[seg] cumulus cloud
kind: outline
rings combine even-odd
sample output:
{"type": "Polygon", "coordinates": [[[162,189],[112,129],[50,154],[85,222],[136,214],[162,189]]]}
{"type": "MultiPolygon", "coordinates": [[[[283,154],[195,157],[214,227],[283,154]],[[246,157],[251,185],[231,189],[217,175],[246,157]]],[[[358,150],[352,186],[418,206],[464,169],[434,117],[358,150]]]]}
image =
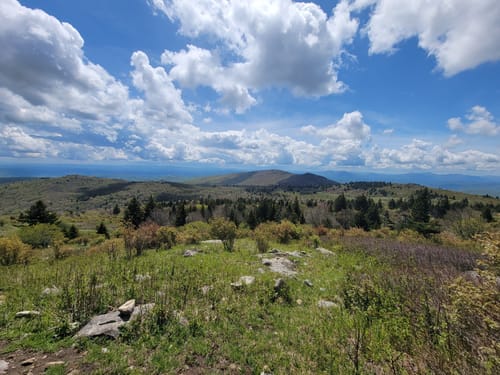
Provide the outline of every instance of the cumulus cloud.
{"type": "Polygon", "coordinates": [[[320,96],[345,91],[345,85],[338,80],[336,67],[346,44],[351,42],[358,29],[358,21],[351,17],[348,2],[343,0],[336,5],[331,16],[327,16],[319,6],[313,3],[300,3],[289,0],[227,1],[214,2],[209,0],[190,2],[179,0],[149,1],[155,10],[165,13],[170,19],[180,23],[180,33],[194,39],[204,36],[217,40],[217,48],[224,50],[225,62],[213,51],[192,46],[178,52],[166,51],[161,59],[164,63],[173,66],[170,72],[173,78],[186,87],[209,86],[221,95],[223,104],[241,113],[256,103],[250,91],[272,87],[285,88],[300,96],[320,96]],[[231,60],[226,56],[235,56],[231,60]]]}
{"type": "Polygon", "coordinates": [[[455,0],[439,1],[417,0],[358,0],[353,3],[352,9],[361,9],[367,6],[373,5],[372,12],[368,22],[364,29],[370,39],[370,53],[392,53],[401,41],[414,37],[418,37],[418,45],[436,58],[438,67],[443,71],[446,76],[451,76],[466,70],[471,69],[483,63],[500,60],[500,8],[497,0],[455,0]]]}
{"type": "Polygon", "coordinates": [[[460,117],[449,118],[448,122],[448,126],[450,130],[458,132],[462,131],[468,134],[474,135],[495,136],[500,134],[500,125],[495,120],[493,116],[485,107],[479,106],[474,106],[465,117],[466,121],[465,124],[460,117]]]}

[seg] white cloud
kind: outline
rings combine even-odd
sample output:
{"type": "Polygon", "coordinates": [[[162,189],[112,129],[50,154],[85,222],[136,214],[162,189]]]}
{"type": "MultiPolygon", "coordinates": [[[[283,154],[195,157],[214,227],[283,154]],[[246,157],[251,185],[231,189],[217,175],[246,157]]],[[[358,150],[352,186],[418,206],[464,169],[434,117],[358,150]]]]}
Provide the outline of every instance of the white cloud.
{"type": "Polygon", "coordinates": [[[375,4],[374,8],[365,30],[370,40],[370,53],[392,53],[401,41],[413,37],[417,37],[419,46],[436,58],[438,67],[443,70],[445,76],[452,76],[465,70],[473,68],[483,63],[500,60],[500,7],[497,0],[437,0],[433,1],[425,0],[359,0],[353,4],[353,9],[359,9],[365,6],[375,4]]]}
{"type": "Polygon", "coordinates": [[[394,129],[390,128],[388,129],[384,129],[382,133],[385,135],[389,135],[394,133],[394,129]]]}
{"type": "Polygon", "coordinates": [[[491,136],[495,136],[500,134],[500,125],[495,120],[492,114],[485,108],[481,106],[474,106],[465,117],[467,121],[464,123],[461,118],[456,117],[448,119],[448,126],[450,130],[458,132],[459,131],[463,131],[468,134],[474,135],[491,136]]]}
{"type": "Polygon", "coordinates": [[[351,18],[348,2],[343,0],[338,3],[329,18],[315,3],[300,3],[289,0],[224,1],[216,2],[205,0],[190,2],[179,0],[149,1],[155,9],[164,13],[171,19],[180,22],[180,33],[193,38],[204,36],[215,39],[218,51],[222,50],[224,61],[213,51],[193,46],[179,52],[165,51],[162,61],[173,66],[169,74],[185,87],[210,86],[221,95],[223,104],[242,113],[257,102],[249,91],[274,87],[290,89],[294,94],[302,96],[320,96],[345,91],[345,85],[338,80],[336,67],[345,45],[351,42],[357,31],[358,21],[351,18]]]}

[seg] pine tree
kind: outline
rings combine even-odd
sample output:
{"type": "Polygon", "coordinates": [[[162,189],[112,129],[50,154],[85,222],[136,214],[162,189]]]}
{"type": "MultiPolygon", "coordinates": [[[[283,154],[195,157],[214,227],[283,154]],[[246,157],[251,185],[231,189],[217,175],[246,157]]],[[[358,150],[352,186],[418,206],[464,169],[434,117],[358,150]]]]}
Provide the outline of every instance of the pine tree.
{"type": "Polygon", "coordinates": [[[96,230],[97,234],[99,234],[104,235],[106,239],[108,239],[110,238],[109,233],[107,228],[103,222],[101,222],[99,226],[98,226],[96,230]]]}
{"type": "Polygon", "coordinates": [[[26,223],[30,225],[34,225],[42,223],[43,224],[54,224],[59,220],[56,214],[52,212],[47,210],[47,206],[43,201],[39,200],[34,204],[24,213],[19,216],[19,220],[26,223]]]}
{"type": "Polygon", "coordinates": [[[124,213],[124,221],[129,224],[135,227],[136,228],[143,222],[144,218],[144,214],[142,210],[141,206],[138,200],[134,196],[131,200],[127,206],[127,207],[124,213]]]}
{"type": "Polygon", "coordinates": [[[150,197],[144,209],[144,218],[146,219],[150,218],[153,211],[156,207],[156,203],[154,200],[153,196],[150,196],[150,197]]]}
{"type": "Polygon", "coordinates": [[[176,226],[178,227],[183,226],[186,224],[186,216],[187,216],[183,202],[181,202],[179,206],[176,208],[176,212],[175,225],[176,226]]]}

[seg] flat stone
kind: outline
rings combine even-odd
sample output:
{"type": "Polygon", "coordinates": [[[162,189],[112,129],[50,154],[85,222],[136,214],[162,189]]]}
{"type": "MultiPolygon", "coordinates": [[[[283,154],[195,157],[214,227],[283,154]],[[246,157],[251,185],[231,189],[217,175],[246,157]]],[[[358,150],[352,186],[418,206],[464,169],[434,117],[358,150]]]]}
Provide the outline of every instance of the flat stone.
{"type": "Polygon", "coordinates": [[[213,240],[209,240],[201,241],[202,244],[222,244],[222,240],[216,239],[211,239],[213,240]]]}
{"type": "Polygon", "coordinates": [[[309,280],[307,278],[305,281],[304,279],[304,284],[309,287],[313,287],[313,283],[309,280]]]}
{"type": "Polygon", "coordinates": [[[46,296],[49,295],[56,295],[61,293],[60,289],[55,286],[51,286],[53,287],[49,287],[45,288],[42,292],[42,295],[46,296]]]}
{"type": "Polygon", "coordinates": [[[139,282],[143,282],[144,281],[152,279],[150,278],[152,277],[148,274],[142,275],[143,274],[139,274],[135,275],[135,280],[139,282]]]}
{"type": "Polygon", "coordinates": [[[152,304],[137,305],[128,319],[121,316],[119,311],[113,311],[105,314],[94,316],[75,336],[75,338],[82,337],[88,337],[105,336],[113,338],[117,338],[120,333],[119,328],[136,318],[148,312],[154,307],[154,303],[150,303],[152,304]]]}
{"type": "Polygon", "coordinates": [[[53,361],[46,363],[45,367],[47,368],[49,367],[58,366],[62,366],[66,365],[66,362],[62,361],[53,361]]]}
{"type": "Polygon", "coordinates": [[[253,276],[243,276],[238,280],[244,285],[250,285],[254,283],[255,281],[255,277],[253,276]]]}
{"type": "Polygon", "coordinates": [[[285,276],[293,276],[297,274],[295,270],[295,264],[291,261],[289,259],[280,257],[275,257],[277,258],[263,259],[262,262],[263,264],[269,267],[271,271],[278,273],[285,276]]]}
{"type": "Polygon", "coordinates": [[[31,366],[36,360],[36,358],[34,357],[27,359],[21,362],[21,366],[31,366]]]}
{"type": "Polygon", "coordinates": [[[189,249],[185,251],[183,255],[185,257],[192,257],[197,255],[198,253],[199,255],[199,251],[195,249],[189,249]]]}
{"type": "Polygon", "coordinates": [[[40,316],[40,312],[35,310],[24,310],[26,311],[21,311],[16,313],[15,316],[17,318],[31,318],[40,316]]]}
{"type": "Polygon", "coordinates": [[[6,374],[9,367],[9,363],[8,362],[4,360],[0,360],[0,374],[6,374]]]}
{"type": "Polygon", "coordinates": [[[322,247],[318,247],[315,249],[323,255],[328,256],[334,256],[335,254],[335,253],[329,250],[322,247]]]}
{"type": "Polygon", "coordinates": [[[127,301],[118,308],[118,310],[120,314],[121,317],[128,317],[133,313],[135,306],[135,299],[132,299],[127,301]]]}
{"type": "Polygon", "coordinates": [[[319,300],[317,305],[321,308],[331,308],[336,307],[339,305],[336,303],[331,301],[325,300],[319,300]]]}
{"type": "Polygon", "coordinates": [[[213,290],[213,287],[208,285],[206,285],[201,287],[201,291],[203,295],[207,295],[212,288],[213,290]]]}

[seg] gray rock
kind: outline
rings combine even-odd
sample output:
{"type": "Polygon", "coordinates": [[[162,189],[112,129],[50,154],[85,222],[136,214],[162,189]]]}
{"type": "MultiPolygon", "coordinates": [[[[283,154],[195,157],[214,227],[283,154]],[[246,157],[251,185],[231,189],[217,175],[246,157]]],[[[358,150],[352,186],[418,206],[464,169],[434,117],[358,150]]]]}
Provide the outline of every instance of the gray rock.
{"type": "Polygon", "coordinates": [[[57,366],[63,366],[67,363],[63,361],[52,361],[47,363],[46,362],[45,367],[46,369],[50,367],[57,366]]]}
{"type": "Polygon", "coordinates": [[[194,249],[189,249],[185,251],[183,255],[185,257],[191,257],[196,256],[199,252],[198,250],[194,249]]]}
{"type": "Polygon", "coordinates": [[[274,291],[278,293],[286,287],[286,283],[283,279],[279,278],[275,280],[274,289],[274,291]]]}
{"type": "Polygon", "coordinates": [[[201,287],[201,291],[203,295],[207,295],[212,288],[213,290],[213,287],[208,285],[206,285],[201,287]]]}
{"type": "Polygon", "coordinates": [[[255,279],[255,277],[251,276],[241,276],[238,282],[234,282],[230,284],[234,289],[240,289],[244,286],[250,285],[254,283],[255,279]]]}
{"type": "Polygon", "coordinates": [[[138,317],[145,314],[154,307],[154,303],[150,304],[138,305],[137,304],[128,320],[121,316],[119,311],[113,311],[105,314],[94,316],[75,336],[75,338],[82,337],[88,337],[105,336],[113,338],[117,338],[120,333],[119,328],[138,317]]]}
{"type": "Polygon", "coordinates": [[[127,301],[118,308],[119,313],[121,317],[128,318],[133,313],[135,306],[135,299],[132,299],[127,301]]]}
{"type": "Polygon", "coordinates": [[[148,274],[142,275],[143,274],[139,274],[135,275],[135,280],[138,282],[142,282],[148,280],[152,279],[150,278],[152,277],[148,274]]]}
{"type": "Polygon", "coordinates": [[[481,284],[482,282],[482,278],[477,271],[473,270],[474,271],[466,271],[464,274],[464,279],[472,283],[477,286],[481,284]]]}
{"type": "Polygon", "coordinates": [[[39,311],[33,310],[24,310],[26,311],[21,311],[16,313],[15,316],[15,318],[31,318],[38,317],[41,315],[39,311]]]}
{"type": "Polygon", "coordinates": [[[50,287],[52,288],[48,287],[46,288],[42,291],[42,295],[46,296],[49,295],[56,295],[61,293],[60,289],[55,286],[50,287]]]}
{"type": "Polygon", "coordinates": [[[313,283],[309,280],[307,278],[305,281],[304,279],[304,284],[309,287],[313,287],[313,283]]]}
{"type": "Polygon", "coordinates": [[[334,256],[335,254],[335,253],[329,250],[322,247],[318,247],[315,249],[323,255],[328,256],[334,256]]]}
{"type": "Polygon", "coordinates": [[[9,363],[8,362],[4,360],[0,360],[0,374],[6,374],[9,367],[9,363]]]}
{"type": "Polygon", "coordinates": [[[274,257],[276,258],[264,259],[263,258],[262,263],[270,268],[271,271],[278,273],[285,276],[293,276],[297,274],[295,270],[295,264],[287,258],[279,257],[274,257]]]}
{"type": "Polygon", "coordinates": [[[21,366],[27,367],[25,366],[30,366],[35,363],[36,359],[37,358],[33,357],[28,359],[27,359],[21,362],[21,366]]]}
{"type": "Polygon", "coordinates": [[[338,307],[338,304],[334,302],[326,300],[319,300],[317,305],[321,308],[329,308],[338,307]]]}
{"type": "Polygon", "coordinates": [[[218,239],[211,239],[213,240],[209,240],[201,241],[202,244],[222,244],[222,241],[218,239]]]}

